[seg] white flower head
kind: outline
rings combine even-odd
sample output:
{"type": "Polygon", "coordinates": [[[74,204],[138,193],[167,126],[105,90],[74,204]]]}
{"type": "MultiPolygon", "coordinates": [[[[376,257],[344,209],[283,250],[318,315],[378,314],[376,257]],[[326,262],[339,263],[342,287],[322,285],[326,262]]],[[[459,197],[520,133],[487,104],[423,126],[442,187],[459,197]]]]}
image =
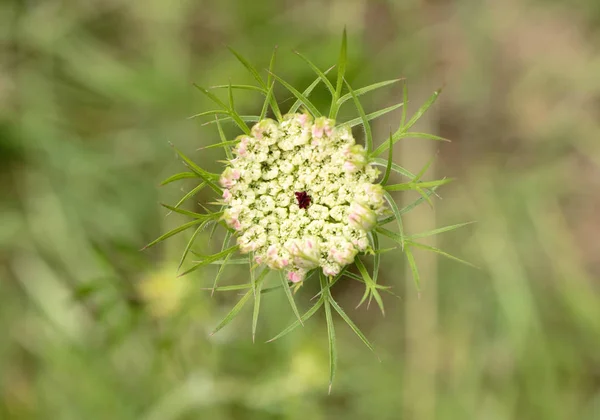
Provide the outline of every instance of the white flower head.
{"type": "Polygon", "coordinates": [[[253,252],[256,260],[275,270],[286,270],[288,279],[293,282],[301,282],[309,270],[320,267],[326,276],[336,276],[344,266],[352,263],[357,253],[365,250],[368,245],[367,233],[376,225],[378,215],[383,213],[385,206],[381,185],[373,184],[379,173],[369,164],[365,149],[356,143],[348,127],[336,127],[334,120],[321,117],[314,120],[307,114],[287,114],[280,123],[269,119],[260,120],[251,130],[251,134],[238,137],[238,142],[233,151],[237,157],[231,160],[221,176],[220,183],[224,188],[223,201],[226,205],[223,217],[227,224],[237,231],[237,241],[241,253],[253,252]]]}

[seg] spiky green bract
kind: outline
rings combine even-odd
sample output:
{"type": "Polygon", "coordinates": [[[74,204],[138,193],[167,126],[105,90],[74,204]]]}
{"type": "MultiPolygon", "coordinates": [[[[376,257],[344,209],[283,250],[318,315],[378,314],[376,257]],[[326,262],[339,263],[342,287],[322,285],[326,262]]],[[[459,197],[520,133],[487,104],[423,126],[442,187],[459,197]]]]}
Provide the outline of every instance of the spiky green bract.
{"type": "Polygon", "coordinates": [[[185,245],[178,267],[184,267],[191,254],[197,259],[184,269],[182,276],[206,266],[217,266],[215,276],[206,289],[213,292],[244,291],[244,295],[212,332],[217,332],[232,321],[250,299],[254,300],[251,328],[253,341],[256,336],[263,293],[282,290],[281,297],[287,299],[295,319],[290,325],[269,341],[279,339],[303,325],[323,307],[327,329],[330,366],[329,376],[330,390],[337,370],[337,345],[333,317],[336,312],[367,347],[372,351],[374,347],[333,297],[332,289],[338,281],[346,278],[364,284],[365,291],[358,305],[374,300],[384,314],[382,292],[393,294],[389,286],[379,285],[381,260],[389,251],[404,252],[418,292],[420,289],[420,276],[413,250],[417,248],[435,253],[461,263],[470,264],[442,250],[420,242],[422,238],[454,230],[468,223],[461,223],[420,233],[407,234],[401,217],[426,202],[432,205],[438,189],[451,180],[446,178],[435,180],[424,179],[431,161],[415,174],[392,161],[394,145],[401,139],[410,138],[446,141],[440,136],[410,131],[421,117],[435,102],[441,91],[437,91],[411,116],[407,117],[408,89],[404,82],[402,102],[377,110],[366,110],[360,102],[361,96],[394,84],[403,79],[392,79],[357,88],[351,86],[346,73],[348,52],[347,36],[344,29],[337,64],[324,71],[301,52],[296,54],[316,76],[308,87],[297,88],[276,72],[274,51],[267,71],[260,71],[235,49],[230,49],[235,58],[245,67],[256,83],[252,84],[237,84],[230,82],[206,89],[196,86],[217,108],[193,116],[198,118],[209,117],[204,124],[216,124],[219,140],[200,149],[222,148],[227,160],[223,162],[228,165],[240,152],[241,138],[227,138],[221,124],[233,122],[247,136],[253,135],[248,123],[260,122],[271,116],[280,122],[285,120],[275,95],[275,84],[281,85],[295,100],[287,113],[296,113],[300,109],[316,118],[326,115],[335,120],[345,102],[352,102],[356,111],[354,117],[334,122],[337,129],[349,132],[348,128],[362,126],[365,133],[364,157],[359,164],[380,166],[383,170],[380,182],[369,193],[378,193],[387,205],[380,207],[377,214],[368,219],[368,244],[361,248],[362,252],[350,256],[359,274],[352,272],[347,264],[335,277],[327,277],[319,266],[306,273],[305,283],[315,277],[319,278],[320,290],[310,301],[310,306],[301,313],[294,294],[301,282],[294,287],[280,270],[277,285],[268,285],[270,268],[260,259],[254,260],[252,251],[241,257],[235,231],[225,223],[224,213],[231,209],[218,182],[220,175],[205,170],[175,147],[176,153],[188,169],[166,179],[161,185],[166,185],[176,182],[191,183],[182,198],[174,205],[162,204],[168,211],[191,219],[146,245],[149,247],[189,229],[194,228],[185,245]],[[235,93],[240,90],[258,93],[264,97],[261,108],[253,115],[239,115],[235,109],[235,93]],[[371,126],[374,119],[402,108],[401,121],[398,129],[376,142],[376,126],[371,126]],[[229,266],[248,265],[250,273],[238,284],[223,286],[218,284],[229,266]],[[216,195],[207,202],[218,205],[218,209],[211,211],[198,202],[199,207],[188,209],[182,207],[206,187],[216,195]],[[310,95],[319,84],[324,85],[331,97],[328,113],[323,112],[310,100],[310,95]],[[220,227],[224,232],[222,242],[214,254],[202,255],[195,248],[201,237],[204,244],[217,237],[220,227]],[[403,207],[397,205],[394,195],[414,191],[421,196],[403,207]],[[394,243],[394,248],[381,248],[383,239],[394,243]],[[210,235],[203,236],[204,229],[212,224],[210,235]],[[368,270],[364,261],[372,257],[373,261],[368,270]],[[329,73],[336,68],[335,78],[329,73]],[[386,151],[387,159],[380,157],[386,151]],[[223,94],[224,100],[215,94],[223,94]]]}

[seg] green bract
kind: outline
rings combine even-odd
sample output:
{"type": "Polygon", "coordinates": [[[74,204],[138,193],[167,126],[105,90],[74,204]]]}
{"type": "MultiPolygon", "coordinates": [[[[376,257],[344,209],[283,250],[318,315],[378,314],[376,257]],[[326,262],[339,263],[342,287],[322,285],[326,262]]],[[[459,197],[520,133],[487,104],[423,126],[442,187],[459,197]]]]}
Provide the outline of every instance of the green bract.
{"type": "Polygon", "coordinates": [[[400,79],[384,81],[354,90],[345,79],[346,59],[346,35],[344,31],[335,85],[326,77],[331,69],[323,72],[302,54],[297,53],[317,75],[315,81],[301,92],[274,73],[275,52],[265,79],[240,53],[230,50],[253,76],[258,85],[221,85],[213,88],[228,90],[228,101],[224,102],[209,90],[195,86],[216,104],[217,109],[198,114],[193,117],[214,116],[221,141],[209,147],[222,147],[226,153],[227,162],[222,174],[214,174],[203,169],[175,148],[188,170],[168,178],[162,185],[183,179],[198,178],[198,185],[173,206],[164,205],[170,210],[187,216],[192,220],[150,242],[151,246],[191,227],[195,230],[183,252],[179,268],[192,253],[195,257],[193,263],[183,271],[181,276],[209,264],[218,264],[219,268],[212,287],[212,291],[246,290],[245,294],[214,331],[218,331],[230,322],[248,301],[254,300],[252,334],[254,339],[260,307],[261,293],[279,288],[283,289],[297,320],[270,341],[280,338],[304,323],[324,306],[329,338],[330,367],[330,390],[336,369],[336,349],[333,312],[337,313],[372,351],[373,346],[332,297],[331,287],[342,278],[350,278],[366,285],[360,304],[373,299],[384,312],[381,292],[389,292],[388,288],[377,283],[381,253],[388,251],[380,248],[378,235],[384,235],[400,245],[392,251],[405,253],[418,290],[419,286],[418,270],[411,249],[416,246],[458,261],[465,262],[436,248],[419,243],[420,238],[455,229],[465,224],[460,224],[414,235],[404,234],[402,216],[425,201],[431,204],[431,195],[450,180],[421,181],[428,165],[416,175],[392,162],[393,145],[401,139],[414,137],[435,140],[446,140],[437,136],[409,131],[439,96],[439,90],[407,121],[405,107],[399,128],[375,147],[369,121],[403,106],[407,101],[406,84],[404,88],[404,102],[375,112],[366,113],[359,100],[360,95],[397,83],[400,79]],[[199,255],[192,249],[198,233],[209,225],[226,230],[220,251],[212,255],[199,255]],[[303,314],[298,311],[288,279],[299,285],[318,276],[321,290],[311,308],[303,314]],[[237,89],[257,91],[265,97],[260,116],[241,116],[235,110],[233,92],[237,89]],[[206,186],[214,191],[221,209],[215,212],[197,213],[181,209],[183,203],[206,186]],[[231,264],[249,264],[249,282],[236,286],[218,287],[224,268],[231,264]],[[323,116],[309,98],[312,91],[321,82],[331,94],[329,113],[323,116]],[[331,174],[330,179],[351,177],[343,186],[349,199],[332,197],[333,188],[326,189],[326,177],[311,190],[311,180],[331,174]],[[297,99],[284,116],[274,95],[274,85],[278,81],[297,99]],[[422,197],[401,209],[390,193],[410,190],[418,192],[422,197]],[[341,106],[351,99],[360,117],[346,122],[335,121],[341,106]],[[243,134],[234,140],[226,139],[221,126],[222,122],[234,122],[243,134]],[[365,145],[355,145],[350,129],[361,124],[365,133],[365,145]],[[264,288],[269,270],[279,271],[280,282],[274,287],[264,288]],[[277,224],[279,219],[286,226],[279,243],[277,234],[269,235],[271,225],[277,224]],[[310,159],[324,162],[310,173],[301,171],[310,159]],[[401,184],[388,184],[392,171],[408,179],[401,184]],[[369,272],[361,260],[363,256],[374,258],[373,271],[369,272]],[[360,276],[348,270],[349,264],[355,264],[360,276]],[[318,226],[325,226],[329,234],[320,234],[318,226]],[[301,228],[291,226],[297,216],[301,228]],[[246,212],[259,212],[243,218],[240,214],[246,212]],[[266,119],[270,109],[275,120],[266,119]],[[391,224],[399,229],[393,231],[385,227],[391,224]],[[294,153],[306,155],[294,160],[294,153]],[[355,184],[358,190],[348,192],[355,184]],[[328,195],[319,195],[324,188],[328,195]],[[303,237],[305,229],[311,236],[303,237]],[[257,124],[250,128],[248,122],[257,124]],[[304,113],[297,113],[302,106],[304,113]]]}

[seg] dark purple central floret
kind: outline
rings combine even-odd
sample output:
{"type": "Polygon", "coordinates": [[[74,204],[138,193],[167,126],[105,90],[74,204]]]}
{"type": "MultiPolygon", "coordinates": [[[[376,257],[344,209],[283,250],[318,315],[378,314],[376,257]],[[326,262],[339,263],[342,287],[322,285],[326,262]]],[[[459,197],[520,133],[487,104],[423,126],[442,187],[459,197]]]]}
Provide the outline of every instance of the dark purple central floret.
{"type": "Polygon", "coordinates": [[[304,192],[295,192],[295,195],[300,209],[306,209],[310,206],[311,202],[311,198],[307,193],[303,191],[304,192]]]}

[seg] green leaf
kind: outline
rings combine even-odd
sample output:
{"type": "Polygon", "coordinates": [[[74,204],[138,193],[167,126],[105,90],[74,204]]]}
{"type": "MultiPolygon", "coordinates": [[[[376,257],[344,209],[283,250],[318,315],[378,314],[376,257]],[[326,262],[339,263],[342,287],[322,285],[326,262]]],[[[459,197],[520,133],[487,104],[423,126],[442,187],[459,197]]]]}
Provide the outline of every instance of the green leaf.
{"type": "Polygon", "coordinates": [[[249,90],[256,91],[260,92],[264,94],[266,93],[266,89],[252,85],[251,85],[230,84],[232,85],[220,85],[212,86],[208,89],[227,89],[231,86],[232,89],[245,90],[249,90]]]}
{"type": "Polygon", "coordinates": [[[393,147],[391,147],[392,141],[392,134],[390,130],[390,134],[389,139],[390,144],[387,163],[386,164],[386,169],[384,175],[384,176],[381,181],[381,185],[387,185],[391,171],[393,162],[393,147]]]}
{"type": "Polygon", "coordinates": [[[282,121],[283,118],[278,104],[273,91],[274,87],[274,83],[272,75],[274,71],[277,47],[275,47],[272,54],[269,66],[269,72],[267,78],[267,86],[270,86],[270,92],[268,95],[268,100],[271,104],[272,109],[275,116],[278,121],[282,121]]]}
{"type": "Polygon", "coordinates": [[[367,296],[369,296],[369,300],[374,297],[383,315],[385,315],[385,312],[382,300],[377,290],[377,285],[370,276],[364,265],[357,255],[355,259],[355,263],[364,280],[366,287],[365,293],[362,298],[358,305],[359,306],[364,302],[367,296]]]}
{"type": "Polygon", "coordinates": [[[225,250],[207,257],[203,260],[197,263],[186,271],[177,276],[180,277],[188,274],[196,270],[201,267],[205,266],[224,257],[229,254],[237,250],[240,247],[237,245],[229,248],[225,250]]]}
{"type": "Polygon", "coordinates": [[[336,88],[335,94],[332,100],[330,111],[329,118],[336,119],[339,108],[337,102],[341,95],[346,68],[347,62],[347,37],[346,28],[344,28],[340,53],[338,61],[337,69],[338,69],[337,75],[336,88]]]}
{"type": "MultiPolygon", "coordinates": [[[[252,324],[252,339],[255,343],[255,339],[257,327],[260,308],[262,283],[257,280],[252,283],[254,291],[254,306],[252,324]]],[[[268,269],[264,269],[261,276],[268,271],[268,269]]]]}
{"type": "Polygon", "coordinates": [[[215,143],[210,145],[199,148],[198,150],[202,150],[216,148],[222,147],[226,149],[227,149],[227,146],[231,146],[235,145],[240,141],[236,140],[230,140],[228,141],[224,141],[219,143],[215,143]]]}
{"type": "Polygon", "coordinates": [[[315,106],[308,100],[306,96],[305,96],[292,86],[288,83],[276,75],[271,73],[276,80],[280,83],[296,97],[308,110],[312,113],[314,117],[319,117],[322,115],[315,106]]]}
{"type": "Polygon", "coordinates": [[[229,160],[233,159],[233,155],[229,146],[229,144],[235,144],[238,142],[235,140],[230,143],[228,143],[227,139],[224,133],[221,125],[219,121],[218,117],[215,117],[215,121],[217,125],[219,136],[221,140],[220,144],[224,147],[226,155],[229,160]]]}
{"type": "Polygon", "coordinates": [[[330,300],[331,300],[329,292],[327,288],[327,281],[322,272],[319,272],[321,287],[324,293],[324,301],[326,320],[328,334],[329,350],[330,373],[329,378],[329,392],[330,394],[337,367],[337,352],[335,331],[332,317],[330,300]]]}
{"type": "MultiPolygon", "coordinates": [[[[248,260],[247,258],[240,258],[236,259],[230,258],[231,259],[218,260],[211,263],[211,265],[247,265],[249,261],[248,260]]],[[[229,233],[231,232],[226,232],[229,233]]]]}
{"type": "Polygon", "coordinates": [[[267,95],[263,104],[263,105],[259,119],[259,121],[265,119],[268,111],[268,107],[270,102],[274,87],[274,83],[275,82],[271,83],[267,93],[267,95]]]}
{"type": "Polygon", "coordinates": [[[379,270],[380,269],[381,255],[379,251],[380,250],[379,239],[377,234],[374,230],[370,234],[372,240],[374,253],[374,260],[373,275],[372,277],[375,284],[377,283],[379,270]]]}
{"type": "Polygon", "coordinates": [[[148,244],[141,249],[143,250],[153,246],[189,228],[190,227],[197,225],[203,222],[203,220],[198,219],[191,221],[179,226],[176,228],[162,235],[158,238],[148,244]]]}
{"type": "Polygon", "coordinates": [[[166,179],[160,183],[160,187],[168,184],[182,179],[197,178],[198,178],[198,175],[192,172],[183,172],[171,176],[166,179]]]}
{"type": "Polygon", "coordinates": [[[420,278],[419,274],[414,257],[410,248],[411,247],[406,247],[405,249],[405,253],[407,257],[413,276],[413,277],[417,291],[420,293],[420,278]]]}
{"type": "Polygon", "coordinates": [[[232,48],[228,46],[228,48],[240,62],[252,75],[259,84],[260,86],[266,90],[266,86],[265,83],[260,75],[254,66],[253,66],[240,54],[235,50],[232,48]]]}
{"type": "Polygon", "coordinates": [[[451,140],[438,136],[426,133],[416,132],[407,132],[402,134],[403,135],[399,138],[420,138],[437,141],[451,142],[451,140]]]}
{"type": "Polygon", "coordinates": [[[412,181],[417,183],[428,170],[432,164],[435,159],[436,156],[434,155],[415,176],[412,181]]]}
{"type": "Polygon", "coordinates": [[[304,315],[301,316],[300,320],[295,320],[291,325],[287,327],[282,331],[274,337],[266,342],[271,342],[276,340],[286,335],[305,322],[317,312],[319,308],[323,305],[324,302],[322,297],[317,300],[317,302],[311,308],[306,311],[304,315]]]}
{"type": "MultiPolygon", "coordinates": [[[[362,88],[356,89],[354,92],[355,96],[360,96],[374,90],[390,85],[404,79],[392,79],[394,80],[389,80],[381,82],[376,83],[362,88]]],[[[342,96],[337,102],[338,106],[340,106],[347,101],[352,98],[352,94],[349,93],[342,96]]]]}
{"type": "Polygon", "coordinates": [[[198,185],[191,190],[182,197],[174,207],[179,208],[183,203],[196,194],[201,190],[207,185],[206,182],[202,182],[202,183],[198,185]]]}
{"type": "Polygon", "coordinates": [[[436,181],[416,182],[418,183],[413,182],[397,184],[388,185],[383,188],[387,191],[403,191],[414,190],[418,187],[419,188],[425,188],[438,187],[446,184],[454,180],[451,178],[444,178],[446,179],[434,180],[436,181]]]}
{"type": "Polygon", "coordinates": [[[372,152],[373,146],[372,133],[371,128],[366,115],[363,108],[361,104],[351,87],[349,83],[345,81],[348,89],[353,98],[356,107],[359,113],[359,115],[365,131],[365,148],[368,153],[372,152]]]}
{"type": "Polygon", "coordinates": [[[402,218],[401,213],[395,201],[389,192],[384,192],[384,196],[389,205],[392,210],[395,219],[396,219],[399,230],[400,240],[401,249],[403,250],[405,245],[404,240],[404,235],[402,218]]]}
{"type": "Polygon", "coordinates": [[[223,110],[228,111],[229,111],[229,107],[215,95],[211,92],[195,83],[193,85],[202,93],[215,103],[220,106],[223,110]]]}
{"type": "Polygon", "coordinates": [[[222,195],[222,190],[211,180],[218,176],[218,175],[210,173],[201,168],[192,161],[177,148],[173,144],[172,146],[176,152],[190,169],[206,182],[208,186],[220,195],[222,195]]]}
{"type": "MultiPolygon", "coordinates": [[[[240,119],[245,122],[257,122],[261,119],[259,116],[245,115],[239,115],[239,119],[240,119]]],[[[230,123],[231,122],[237,123],[232,117],[228,116],[219,119],[220,122],[230,123]]],[[[202,124],[202,126],[205,126],[216,123],[216,121],[211,120],[202,124]]]]}
{"type": "Polygon", "coordinates": [[[343,319],[370,350],[375,353],[375,350],[373,346],[370,342],[366,337],[343,310],[335,300],[329,294],[329,302],[334,309],[343,319]]]}
{"type": "MultiPolygon", "coordinates": [[[[307,99],[314,89],[319,83],[321,81],[320,77],[317,77],[303,92],[303,94],[307,99]]],[[[288,112],[291,113],[295,113],[299,109],[302,104],[302,102],[298,99],[297,99],[292,106],[288,112]]],[[[324,72],[325,75],[329,73],[334,67],[334,65],[324,72]]]]}
{"type": "Polygon", "coordinates": [[[334,95],[335,97],[335,89],[332,84],[326,76],[315,64],[302,54],[298,51],[294,51],[295,55],[296,54],[308,64],[311,68],[317,75],[325,85],[330,92],[333,98],[334,95]]]}
{"type": "MultiPolygon", "coordinates": [[[[194,86],[209,98],[222,107],[238,126],[246,134],[250,134],[250,130],[245,123],[232,107],[229,107],[217,97],[212,93],[208,90],[194,83],[194,86]]],[[[232,95],[230,92],[230,100],[232,99],[232,95]]],[[[231,92],[231,89],[228,90],[231,92]]]]}
{"type": "Polygon", "coordinates": [[[217,326],[211,333],[211,336],[223,328],[227,325],[236,317],[252,295],[252,291],[250,288],[243,296],[238,302],[226,316],[217,326]]]}
{"type": "MultiPolygon", "coordinates": [[[[213,264],[217,264],[218,261],[223,261],[218,270],[213,283],[211,295],[212,296],[224,271],[224,269],[229,263],[231,257],[234,253],[228,253],[223,260],[215,260],[210,263],[213,264]]],[[[223,240],[221,248],[221,252],[224,252],[227,248],[232,237],[233,236],[231,232],[227,231],[223,240]]],[[[247,264],[248,259],[246,258],[242,258],[243,262],[247,264]]]]}
{"type": "Polygon", "coordinates": [[[425,104],[419,108],[419,109],[407,123],[401,128],[402,132],[405,132],[414,125],[425,112],[434,104],[442,90],[441,88],[433,93],[431,97],[427,100],[425,104]]]}
{"type": "Polygon", "coordinates": [[[407,242],[412,246],[418,247],[426,250],[434,252],[445,257],[466,265],[475,268],[479,268],[473,264],[452,255],[438,248],[420,243],[412,241],[407,242]]]}
{"type": "Polygon", "coordinates": [[[287,280],[283,272],[280,272],[280,277],[282,285],[291,307],[293,312],[296,316],[298,320],[302,325],[303,323],[293,296],[287,280]]]}
{"type": "MultiPolygon", "coordinates": [[[[397,164],[392,162],[391,165],[391,169],[392,171],[411,179],[412,179],[416,176],[413,173],[408,170],[397,164]]],[[[371,158],[370,161],[371,163],[376,165],[385,167],[387,168],[389,161],[390,160],[385,160],[381,158],[371,158]]]]}
{"type": "MultiPolygon", "coordinates": [[[[401,121],[400,128],[403,129],[405,124],[406,120],[407,107],[405,106],[402,110],[401,121]]],[[[405,81],[403,88],[403,99],[405,104],[408,104],[408,87],[406,82],[405,81]]]]}
{"type": "Polygon", "coordinates": [[[198,219],[207,220],[211,220],[221,215],[217,213],[207,214],[202,214],[186,210],[168,205],[164,203],[160,203],[160,205],[164,207],[173,212],[174,212],[191,217],[198,219]]]}
{"type": "Polygon", "coordinates": [[[202,113],[195,114],[187,118],[190,119],[197,118],[212,115],[218,115],[220,114],[229,115],[229,112],[225,110],[209,110],[211,111],[200,112],[202,113]]]}
{"type": "Polygon", "coordinates": [[[210,220],[206,220],[201,224],[198,227],[194,232],[191,237],[187,244],[181,257],[178,266],[177,270],[179,270],[183,264],[183,263],[191,248],[197,236],[202,230],[210,220]]]}
{"type": "Polygon", "coordinates": [[[462,223],[443,227],[429,231],[411,235],[408,236],[407,239],[411,240],[430,236],[454,230],[467,225],[474,223],[473,221],[470,222],[462,223]]]}
{"type": "Polygon", "coordinates": [[[228,89],[228,93],[229,107],[232,111],[235,107],[234,102],[233,92],[233,89],[230,81],[228,89]]]}
{"type": "MultiPolygon", "coordinates": [[[[422,203],[427,200],[423,196],[410,204],[404,207],[399,211],[400,215],[406,214],[422,203]]],[[[395,216],[391,216],[384,219],[378,220],[378,225],[384,225],[391,222],[395,220],[395,216]]],[[[437,187],[432,188],[432,189],[425,191],[425,196],[429,197],[434,194],[437,187]]]]}
{"type": "MultiPolygon", "coordinates": [[[[384,115],[404,105],[401,103],[383,109],[366,115],[366,120],[369,121],[384,115]]],[[[362,123],[363,119],[360,117],[353,119],[340,124],[340,126],[346,126],[353,127],[358,125],[362,123]]]]}
{"type": "MultiPolygon", "coordinates": [[[[394,144],[402,138],[423,138],[432,140],[449,141],[449,140],[438,136],[430,135],[432,134],[408,132],[408,131],[436,100],[442,90],[440,89],[435,92],[423,106],[416,112],[408,123],[405,124],[406,114],[406,110],[403,108],[402,117],[402,121],[400,127],[394,134],[392,144],[394,144]]],[[[372,154],[372,156],[378,156],[382,153],[389,147],[391,147],[388,143],[384,143],[377,148],[372,154]]],[[[404,101],[407,102],[407,88],[405,83],[404,90],[404,101]]]]}

